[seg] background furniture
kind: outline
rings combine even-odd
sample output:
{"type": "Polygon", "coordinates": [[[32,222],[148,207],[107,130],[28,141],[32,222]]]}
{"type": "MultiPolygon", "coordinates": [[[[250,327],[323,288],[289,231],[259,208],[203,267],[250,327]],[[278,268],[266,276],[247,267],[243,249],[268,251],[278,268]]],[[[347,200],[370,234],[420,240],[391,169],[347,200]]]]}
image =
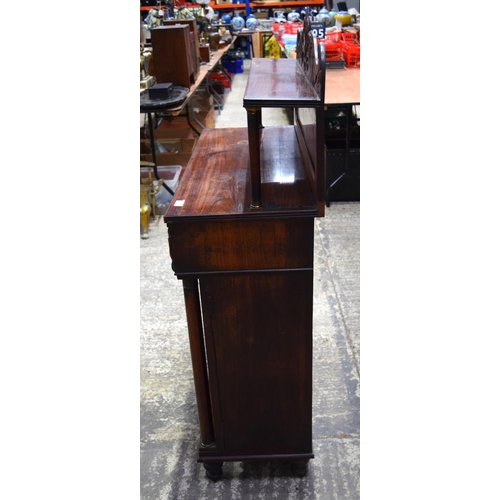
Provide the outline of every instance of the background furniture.
{"type": "Polygon", "coordinates": [[[198,77],[200,66],[199,62],[201,57],[200,55],[199,40],[199,36],[195,19],[171,19],[167,20],[163,20],[163,26],[182,25],[186,24],[189,26],[191,39],[194,45],[194,56],[193,60],[195,71],[194,71],[196,79],[198,77]]]}
{"type": "MultiPolygon", "coordinates": [[[[175,106],[163,106],[163,109],[156,107],[155,111],[150,108],[150,113],[153,113],[157,122],[163,117],[168,117],[185,116],[191,129],[198,135],[200,135],[200,130],[196,129],[191,122],[190,117],[189,105],[191,99],[198,89],[207,79],[211,72],[220,67],[219,63],[221,59],[231,48],[235,38],[233,38],[232,41],[218,50],[211,53],[210,62],[200,66],[200,70],[197,78],[193,84],[189,86],[188,91],[183,101],[179,104],[175,106]]],[[[198,123],[198,124],[202,130],[204,128],[202,124],[198,123]]],[[[144,107],[141,112],[147,113],[144,107]]]]}
{"type": "MultiPolygon", "coordinates": [[[[167,110],[180,103],[183,103],[188,93],[189,89],[184,87],[179,87],[177,86],[173,88],[171,97],[163,99],[154,99],[149,97],[148,91],[144,92],[140,98],[140,111],[147,115],[150,142],[151,158],[152,162],[140,162],[145,164],[149,171],[150,165],[152,165],[155,177],[158,181],[160,178],[158,172],[158,166],[156,158],[156,150],[154,136],[153,115],[158,112],[167,110]]],[[[163,182],[164,187],[170,194],[174,194],[172,190],[163,182]]]]}
{"type": "Polygon", "coordinates": [[[331,201],[360,201],[360,141],[359,126],[353,118],[353,110],[355,106],[360,104],[360,68],[327,69],[325,79],[325,94],[326,118],[325,133],[327,150],[326,155],[326,188],[325,199],[328,207],[331,201]]]}
{"type": "Polygon", "coordinates": [[[198,69],[196,49],[193,34],[188,24],[174,24],[176,25],[162,26],[158,27],[151,30],[151,40],[153,51],[153,58],[157,83],[171,83],[175,85],[188,88],[195,83],[197,76],[198,69]]]}

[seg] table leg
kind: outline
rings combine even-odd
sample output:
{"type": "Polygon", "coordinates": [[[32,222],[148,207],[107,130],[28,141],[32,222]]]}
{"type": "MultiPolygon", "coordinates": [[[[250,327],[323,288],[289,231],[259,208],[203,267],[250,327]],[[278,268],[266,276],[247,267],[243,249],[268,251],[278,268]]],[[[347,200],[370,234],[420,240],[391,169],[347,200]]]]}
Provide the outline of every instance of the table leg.
{"type": "Polygon", "coordinates": [[[151,150],[152,162],[154,164],[153,169],[155,176],[155,177],[158,181],[159,179],[157,168],[156,154],[155,150],[154,133],[154,129],[152,119],[152,115],[151,113],[147,113],[148,120],[148,124],[150,139],[150,146],[151,150]]]}
{"type": "MultiPolygon", "coordinates": [[[[193,126],[193,125],[190,120],[189,105],[190,104],[186,104],[186,116],[188,124],[193,131],[199,136],[202,134],[193,126]]],[[[194,117],[195,121],[202,127],[202,130],[204,128],[202,124],[194,117]]]]}
{"type": "Polygon", "coordinates": [[[254,53],[254,49],[252,35],[248,35],[247,38],[248,44],[250,45],[250,49],[251,57],[248,58],[253,58],[255,57],[254,53]]]}
{"type": "MultiPolygon", "coordinates": [[[[156,180],[161,180],[158,174],[156,156],[154,138],[154,129],[152,121],[152,114],[147,112],[148,119],[148,123],[150,139],[150,143],[151,153],[153,166],[153,170],[156,180]]],[[[173,196],[175,191],[172,190],[163,182],[161,185],[173,196]]]]}
{"type": "Polygon", "coordinates": [[[232,87],[232,81],[227,71],[221,63],[219,66],[220,69],[219,70],[223,75],[225,77],[229,84],[229,88],[231,89],[232,87]]]}
{"type": "Polygon", "coordinates": [[[198,283],[197,279],[183,279],[184,296],[185,300],[187,322],[196,397],[201,435],[202,446],[207,447],[214,444],[215,441],[211,408],[211,401],[205,352],[204,337],[198,283]]]}

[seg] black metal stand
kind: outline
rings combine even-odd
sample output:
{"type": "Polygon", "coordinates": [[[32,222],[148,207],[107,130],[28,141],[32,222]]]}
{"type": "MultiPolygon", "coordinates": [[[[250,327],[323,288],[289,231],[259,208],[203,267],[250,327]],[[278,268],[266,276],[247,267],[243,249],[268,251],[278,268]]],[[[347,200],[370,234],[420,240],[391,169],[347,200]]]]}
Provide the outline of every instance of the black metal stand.
{"type": "MultiPolygon", "coordinates": [[[[154,129],[152,121],[152,113],[147,112],[148,125],[150,140],[150,144],[153,167],[153,171],[156,179],[159,180],[160,178],[158,174],[156,156],[155,146],[154,139],[154,129]]],[[[174,192],[163,182],[161,185],[173,196],[174,192]]]]}
{"type": "MultiPolygon", "coordinates": [[[[140,100],[140,112],[147,114],[148,126],[151,152],[154,174],[156,179],[160,180],[158,172],[154,136],[154,129],[152,115],[165,110],[176,106],[182,103],[186,97],[190,89],[183,87],[173,87],[171,98],[165,99],[150,99],[148,91],[141,95],[140,100]]],[[[163,181],[162,185],[173,197],[174,193],[163,181]]],[[[199,132],[189,123],[189,110],[187,109],[188,122],[192,129],[200,136],[199,132]]]]}

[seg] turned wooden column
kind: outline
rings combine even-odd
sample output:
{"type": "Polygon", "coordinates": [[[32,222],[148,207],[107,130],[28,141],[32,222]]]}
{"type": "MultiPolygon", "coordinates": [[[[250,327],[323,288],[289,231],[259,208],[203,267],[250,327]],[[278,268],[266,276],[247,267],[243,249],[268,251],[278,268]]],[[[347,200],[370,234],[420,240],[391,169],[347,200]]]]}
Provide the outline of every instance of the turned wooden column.
{"type": "Polygon", "coordinates": [[[201,311],[198,287],[198,281],[195,279],[184,279],[183,282],[187,322],[194,379],[200,426],[202,446],[206,447],[214,444],[214,433],[208,379],[207,366],[205,354],[203,331],[201,316],[201,311]]]}
{"type": "Polygon", "coordinates": [[[253,209],[262,209],[261,190],[261,179],[260,156],[260,137],[262,125],[262,113],[261,108],[247,108],[247,116],[248,132],[249,148],[251,183],[251,188],[252,198],[250,208],[253,209]]]}

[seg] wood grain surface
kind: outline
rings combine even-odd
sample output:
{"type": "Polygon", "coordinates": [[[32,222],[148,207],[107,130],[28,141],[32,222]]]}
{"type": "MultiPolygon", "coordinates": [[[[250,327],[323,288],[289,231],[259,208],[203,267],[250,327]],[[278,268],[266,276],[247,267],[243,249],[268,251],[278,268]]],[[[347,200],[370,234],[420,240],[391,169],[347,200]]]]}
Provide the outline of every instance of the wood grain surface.
{"type": "Polygon", "coordinates": [[[173,271],[179,278],[192,275],[197,276],[207,273],[236,271],[241,270],[312,269],[313,255],[313,217],[278,218],[260,220],[248,219],[228,220],[224,219],[216,220],[211,219],[190,221],[179,220],[168,224],[170,251],[173,271]]]}
{"type": "Polygon", "coordinates": [[[216,376],[210,379],[213,404],[223,423],[223,434],[216,432],[218,452],[222,454],[257,455],[312,453],[312,342],[313,270],[307,271],[205,276],[200,281],[209,367],[216,367],[216,376]]]}
{"type": "Polygon", "coordinates": [[[295,59],[253,58],[243,102],[244,107],[258,106],[267,107],[278,107],[315,106],[321,104],[320,100],[301,68],[295,59]]]}
{"type": "Polygon", "coordinates": [[[166,222],[178,219],[216,217],[232,218],[236,217],[255,218],[275,217],[281,214],[298,215],[317,215],[317,204],[313,195],[298,145],[293,125],[283,127],[265,127],[261,144],[261,171],[263,210],[250,210],[250,183],[248,137],[247,128],[221,129],[205,129],[202,133],[164,218],[166,222]]]}

